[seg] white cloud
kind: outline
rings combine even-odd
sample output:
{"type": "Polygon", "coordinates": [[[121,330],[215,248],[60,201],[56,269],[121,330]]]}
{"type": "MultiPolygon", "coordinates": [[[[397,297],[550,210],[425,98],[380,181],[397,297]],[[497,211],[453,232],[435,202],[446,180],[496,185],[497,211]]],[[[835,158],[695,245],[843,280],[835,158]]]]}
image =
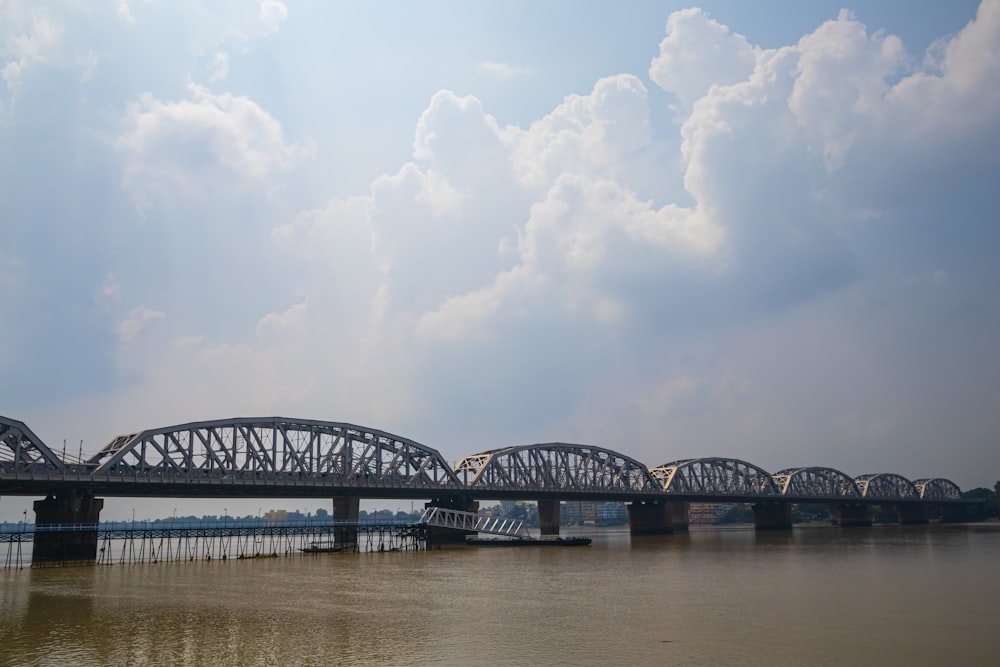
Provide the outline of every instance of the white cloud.
{"type": "Polygon", "coordinates": [[[282,22],[286,20],[288,13],[287,5],[279,0],[260,0],[259,19],[268,32],[273,32],[278,30],[282,22]]]}
{"type": "Polygon", "coordinates": [[[571,95],[551,113],[525,131],[508,127],[505,133],[506,140],[512,147],[511,159],[520,178],[531,187],[542,190],[551,185],[563,172],[583,173],[596,177],[621,178],[630,160],[650,144],[648,99],[645,87],[634,75],[620,75],[599,80],[589,95],[571,95]]]}
{"type": "Polygon", "coordinates": [[[141,305],[135,308],[131,311],[128,319],[122,322],[119,326],[119,340],[123,343],[129,343],[134,339],[144,330],[157,321],[164,320],[166,316],[163,312],[157,311],[141,305]]]}
{"type": "Polygon", "coordinates": [[[508,80],[523,76],[530,74],[530,69],[504,63],[491,61],[485,61],[479,64],[478,70],[481,74],[501,80],[508,80]]]}
{"type": "Polygon", "coordinates": [[[19,83],[24,70],[33,63],[54,64],[60,59],[64,28],[57,20],[42,11],[24,10],[15,5],[7,9],[12,11],[4,19],[5,29],[0,27],[0,54],[7,59],[0,71],[9,88],[15,88],[19,83]]]}
{"type": "Polygon", "coordinates": [[[287,168],[311,150],[305,147],[286,143],[280,123],[249,98],[226,93],[214,94],[200,86],[192,84],[188,88],[191,98],[172,102],[163,101],[147,94],[130,104],[123,120],[124,131],[116,142],[127,161],[122,183],[133,192],[137,203],[145,209],[153,199],[198,196],[218,196],[251,183],[262,184],[271,175],[287,168]]]}
{"type": "Polygon", "coordinates": [[[218,51],[213,58],[209,68],[211,72],[209,79],[213,83],[218,81],[225,80],[229,74],[229,56],[227,52],[223,51],[218,51]]]}
{"type": "Polygon", "coordinates": [[[723,86],[746,80],[754,68],[758,51],[744,36],[734,33],[727,27],[715,21],[699,8],[692,8],[672,13],[667,21],[666,35],[660,44],[659,55],[653,59],[649,71],[649,77],[663,89],[675,93],[684,108],[688,110],[714,86],[723,86]]]}
{"type": "Polygon", "coordinates": [[[97,298],[100,303],[105,304],[106,307],[111,304],[121,302],[120,284],[112,273],[108,273],[105,278],[102,284],[97,298]]]}

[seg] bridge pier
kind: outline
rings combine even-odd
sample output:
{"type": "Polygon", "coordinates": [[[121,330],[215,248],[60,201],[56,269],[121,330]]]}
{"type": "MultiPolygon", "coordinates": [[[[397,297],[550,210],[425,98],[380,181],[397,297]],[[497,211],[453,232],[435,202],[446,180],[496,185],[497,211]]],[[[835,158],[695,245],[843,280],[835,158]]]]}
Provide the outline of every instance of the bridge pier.
{"type": "Polygon", "coordinates": [[[787,502],[775,501],[760,501],[752,505],[755,530],[788,530],[792,529],[791,504],[787,502]]]}
{"type": "Polygon", "coordinates": [[[964,505],[938,505],[936,509],[940,516],[941,523],[958,523],[979,520],[974,509],[964,505]]]}
{"type": "Polygon", "coordinates": [[[873,525],[870,507],[864,503],[841,503],[830,507],[831,520],[834,525],[838,525],[842,527],[869,527],[873,525]]]}
{"type": "MultiPolygon", "coordinates": [[[[650,501],[636,501],[628,504],[629,528],[631,535],[653,535],[672,534],[674,530],[674,514],[672,505],[679,504],[673,501],[654,500],[650,501]]],[[[686,529],[686,520],[683,528],[686,529]]]]}
{"type": "Polygon", "coordinates": [[[95,564],[97,558],[99,517],[104,500],[71,492],[65,494],[49,495],[45,499],[34,502],[36,532],[32,552],[32,568],[43,567],[95,564]],[[45,530],[50,524],[61,524],[58,530],[45,530]]]}
{"type": "Polygon", "coordinates": [[[540,500],[537,503],[539,519],[540,536],[558,536],[560,524],[560,501],[550,499],[540,500]]]}
{"type": "Polygon", "coordinates": [[[334,496],[333,501],[333,518],[335,522],[343,521],[350,522],[356,525],[347,525],[335,528],[335,540],[346,546],[357,544],[358,530],[356,526],[359,518],[360,498],[356,496],[334,496]]]}
{"type": "MultiPolygon", "coordinates": [[[[430,526],[428,532],[428,546],[444,544],[464,543],[468,535],[475,535],[474,531],[434,526],[430,526]]],[[[445,496],[432,498],[429,502],[425,503],[425,509],[431,507],[437,507],[468,512],[478,512],[479,503],[467,495],[458,495],[454,496],[445,496]]]]}
{"type": "Polygon", "coordinates": [[[929,514],[926,504],[920,503],[898,503],[897,508],[900,524],[904,525],[921,524],[925,524],[929,523],[929,514]]]}
{"type": "Polygon", "coordinates": [[[671,516],[672,526],[674,532],[688,532],[690,520],[690,502],[684,501],[667,501],[667,506],[671,516]]]}

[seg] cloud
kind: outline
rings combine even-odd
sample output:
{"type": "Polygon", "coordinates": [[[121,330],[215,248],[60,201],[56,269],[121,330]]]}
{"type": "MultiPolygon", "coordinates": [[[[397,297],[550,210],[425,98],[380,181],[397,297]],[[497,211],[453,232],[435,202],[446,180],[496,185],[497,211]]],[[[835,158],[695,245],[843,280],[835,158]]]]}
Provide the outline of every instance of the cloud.
{"type": "Polygon", "coordinates": [[[6,61],[0,71],[8,87],[15,88],[20,82],[24,69],[33,64],[54,64],[61,56],[61,48],[64,30],[61,24],[43,11],[29,11],[21,9],[18,5],[13,5],[5,19],[6,29],[0,29],[0,55],[5,57],[6,61]]]}
{"type": "Polygon", "coordinates": [[[261,24],[266,28],[268,32],[273,32],[278,30],[281,23],[287,19],[288,13],[287,6],[279,0],[260,0],[260,7],[259,16],[261,24]]]}
{"type": "Polygon", "coordinates": [[[666,35],[660,44],[659,53],[652,61],[649,71],[650,78],[662,88],[675,94],[683,106],[688,110],[714,86],[724,86],[745,80],[753,70],[759,50],[752,46],[747,39],[715,21],[698,7],[671,13],[666,26],[666,35]]]}
{"type": "Polygon", "coordinates": [[[211,73],[209,79],[212,83],[223,80],[229,75],[229,55],[224,51],[220,51],[215,54],[212,60],[210,67],[211,73]]]}
{"type": "Polygon", "coordinates": [[[478,69],[479,73],[491,77],[502,80],[508,80],[527,75],[531,73],[530,69],[493,61],[485,61],[480,63],[478,69]]]}
{"type": "Polygon", "coordinates": [[[119,340],[123,343],[129,343],[153,323],[166,318],[164,313],[140,305],[133,309],[130,314],[128,319],[122,322],[119,327],[119,340]]]}
{"type": "Polygon", "coordinates": [[[130,190],[140,207],[148,207],[153,201],[181,197],[216,196],[231,189],[234,183],[264,183],[268,177],[287,168],[310,151],[307,147],[286,143],[280,123],[249,98],[226,93],[215,94],[193,83],[188,88],[189,98],[171,102],[159,100],[148,93],[129,105],[123,120],[123,131],[116,144],[127,160],[122,184],[130,190]]]}

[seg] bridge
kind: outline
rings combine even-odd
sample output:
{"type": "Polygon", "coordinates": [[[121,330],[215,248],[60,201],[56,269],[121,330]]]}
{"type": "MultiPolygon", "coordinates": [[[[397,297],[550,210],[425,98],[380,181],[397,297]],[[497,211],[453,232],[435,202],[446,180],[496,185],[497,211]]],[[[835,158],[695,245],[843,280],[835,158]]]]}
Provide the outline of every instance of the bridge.
{"type": "Polygon", "coordinates": [[[895,507],[901,523],[927,522],[931,510],[947,518],[962,519],[970,503],[962,499],[960,487],[945,478],[929,477],[911,481],[894,473],[870,473],[854,477],[829,467],[791,467],[772,474],[746,461],[717,457],[680,459],[650,467],[622,453],[596,446],[556,442],[500,448],[464,456],[453,469],[437,450],[399,435],[348,423],[271,417],[202,421],[118,435],[89,459],[73,461],[61,459],[23,422],[0,416],[0,495],[43,496],[35,502],[36,524],[97,523],[104,497],[332,498],[335,518],[348,520],[357,519],[360,499],[429,499],[428,506],[474,512],[480,500],[537,500],[542,535],[558,535],[560,501],[615,501],[627,503],[632,534],[665,533],[687,529],[689,502],[752,504],[757,529],[791,529],[791,504],[824,504],[841,525],[871,525],[872,507],[895,507]]]}

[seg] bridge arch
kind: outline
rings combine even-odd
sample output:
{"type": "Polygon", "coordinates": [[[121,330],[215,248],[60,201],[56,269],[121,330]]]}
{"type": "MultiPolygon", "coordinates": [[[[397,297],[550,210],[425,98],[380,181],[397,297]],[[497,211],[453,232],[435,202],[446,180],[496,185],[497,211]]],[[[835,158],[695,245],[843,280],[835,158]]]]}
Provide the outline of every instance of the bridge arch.
{"type": "Polygon", "coordinates": [[[960,487],[950,480],[942,478],[925,478],[912,481],[920,498],[924,500],[962,500],[962,495],[960,487]]]}
{"type": "Polygon", "coordinates": [[[495,449],[464,457],[455,468],[456,474],[469,489],[532,491],[610,492],[630,493],[646,491],[657,488],[645,465],[632,458],[614,451],[594,446],[563,443],[544,443],[495,449]]]}
{"type": "Polygon", "coordinates": [[[0,416],[0,471],[9,472],[37,472],[39,467],[43,470],[65,472],[66,466],[25,423],[11,418],[0,416]]]}
{"type": "Polygon", "coordinates": [[[913,483],[903,476],[892,473],[878,473],[874,474],[864,474],[854,479],[862,496],[867,499],[917,499],[919,495],[913,483]]]}
{"type": "Polygon", "coordinates": [[[718,458],[696,458],[679,460],[650,469],[650,473],[665,492],[679,494],[704,494],[748,497],[760,496],[765,497],[778,495],[777,486],[768,472],[748,462],[736,459],[718,458]]]}
{"type": "Polygon", "coordinates": [[[272,417],[268,418],[242,418],[197,422],[120,435],[88,461],[95,466],[94,476],[132,474],[182,476],[260,478],[278,479],[299,478],[325,478],[332,484],[367,487],[411,487],[452,485],[460,486],[460,482],[437,450],[383,431],[346,423],[272,417]]]}
{"type": "Polygon", "coordinates": [[[861,494],[853,478],[838,470],[826,467],[805,467],[785,469],[771,475],[781,495],[794,497],[845,498],[859,498],[861,494]]]}

